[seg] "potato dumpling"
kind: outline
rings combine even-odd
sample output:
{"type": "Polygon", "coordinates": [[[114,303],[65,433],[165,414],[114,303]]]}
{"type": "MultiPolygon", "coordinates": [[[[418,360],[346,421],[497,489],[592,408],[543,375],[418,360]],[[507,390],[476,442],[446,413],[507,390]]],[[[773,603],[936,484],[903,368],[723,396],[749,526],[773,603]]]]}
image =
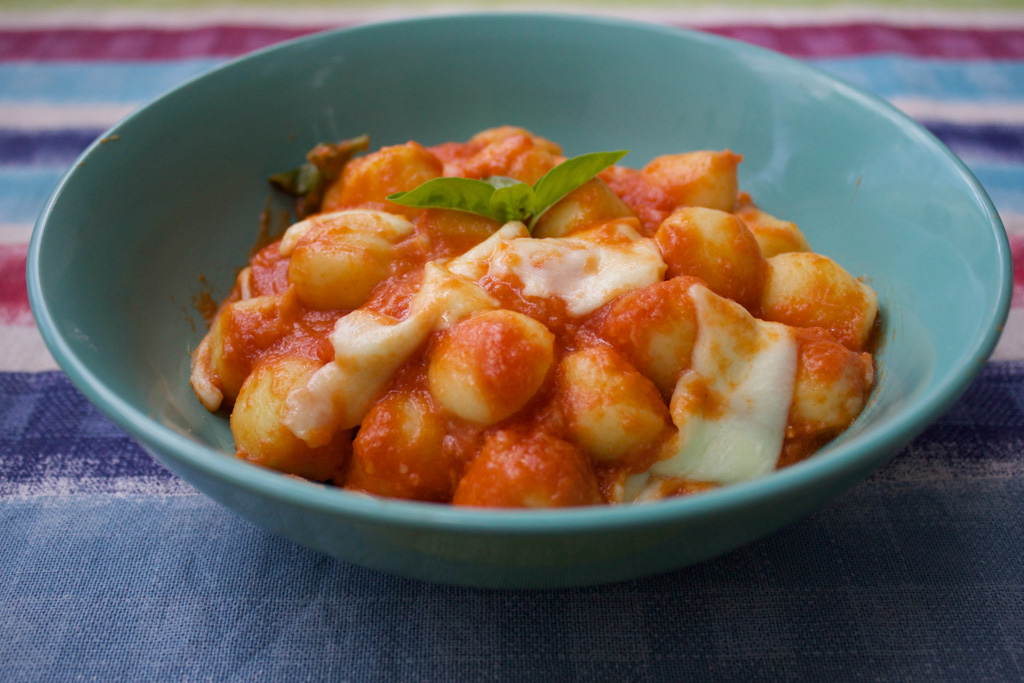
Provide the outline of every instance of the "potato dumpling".
{"type": "Polygon", "coordinates": [[[222,393],[224,401],[229,404],[235,399],[258,356],[290,331],[292,319],[298,315],[294,297],[287,293],[283,295],[267,295],[228,303],[218,313],[200,351],[204,351],[205,358],[196,360],[206,363],[205,371],[212,381],[222,393]]]}
{"type": "Polygon", "coordinates": [[[341,177],[326,189],[320,210],[327,212],[347,207],[364,206],[386,207],[387,211],[413,217],[420,210],[386,202],[386,197],[396,192],[410,191],[424,182],[443,175],[443,164],[434,154],[416,142],[409,142],[403,145],[384,147],[376,152],[355,159],[348,163],[341,177]]]}
{"type": "Polygon", "coordinates": [[[289,228],[283,241],[283,249],[291,258],[288,270],[289,281],[295,288],[297,297],[304,305],[317,310],[354,309],[363,304],[377,285],[390,274],[395,250],[394,244],[413,230],[413,225],[403,218],[382,212],[357,210],[340,212],[307,220],[289,228]]]}
{"type": "Polygon", "coordinates": [[[677,206],[697,206],[727,211],[734,209],[738,193],[737,167],[742,159],[741,155],[726,151],[698,151],[657,157],[642,169],[642,175],[674,200],[677,206]]]}
{"type": "Polygon", "coordinates": [[[677,208],[676,202],[665,192],[640,171],[622,166],[613,166],[600,173],[598,177],[607,184],[610,190],[622,199],[641,222],[643,236],[652,236],[661,222],[677,208]]]}
{"type": "Polygon", "coordinates": [[[650,445],[662,435],[671,423],[668,410],[656,386],[608,347],[590,347],[567,355],[559,365],[554,396],[564,420],[567,438],[595,460],[602,461],[618,460],[650,445]]]}
{"type": "Polygon", "coordinates": [[[365,302],[374,288],[389,275],[394,247],[384,239],[371,235],[347,233],[341,235],[320,233],[315,238],[297,246],[293,254],[289,268],[289,280],[295,286],[298,297],[308,307],[319,310],[346,309],[355,309],[365,302]]]}
{"type": "Polygon", "coordinates": [[[862,351],[868,342],[877,312],[877,295],[873,289],[855,278],[829,257],[809,252],[794,252],[777,255],[767,260],[766,277],[761,299],[761,308],[764,319],[797,327],[820,327],[827,330],[846,347],[854,351],[862,351]]]}
{"type": "Polygon", "coordinates": [[[666,400],[671,396],[681,373],[690,366],[692,353],[697,334],[697,319],[693,304],[686,290],[696,281],[689,278],[679,277],[642,288],[618,297],[596,320],[596,332],[617,350],[638,370],[653,382],[666,400]]]}
{"type": "Polygon", "coordinates": [[[482,425],[492,424],[516,413],[530,400],[541,386],[553,362],[554,336],[543,324],[524,315],[508,310],[500,309],[478,313],[448,329],[431,353],[428,371],[428,382],[431,394],[451,413],[464,420],[482,425]]]}
{"type": "Polygon", "coordinates": [[[303,357],[286,355],[266,358],[257,364],[243,384],[231,415],[230,424],[239,457],[268,468],[318,481],[325,481],[340,475],[351,453],[351,431],[340,432],[328,445],[312,448],[292,433],[283,423],[287,396],[294,387],[304,384],[320,366],[319,361],[303,357]]]}
{"type": "Polygon", "coordinates": [[[468,143],[469,147],[477,146],[481,148],[492,144],[501,142],[513,137],[527,137],[534,147],[557,157],[562,155],[561,147],[557,144],[521,127],[505,125],[483,130],[473,136],[468,143]]]}
{"type": "Polygon", "coordinates": [[[675,211],[658,228],[655,238],[667,267],[666,277],[670,278],[685,275],[697,277],[704,281],[712,291],[719,295],[735,301],[752,311],[759,302],[764,274],[764,260],[756,239],[740,219],[726,212],[702,207],[684,207],[675,211]]]}
{"type": "Polygon", "coordinates": [[[431,259],[456,257],[482,242],[503,227],[498,221],[486,217],[455,210],[430,208],[423,211],[416,219],[415,226],[418,235],[422,236],[427,245],[431,259]]]}
{"type": "Polygon", "coordinates": [[[594,178],[571,192],[544,213],[533,227],[532,234],[536,237],[561,237],[595,222],[627,217],[633,217],[633,213],[625,203],[616,195],[599,178],[594,178]]]}
{"type": "Polygon", "coordinates": [[[779,219],[763,211],[752,203],[741,198],[740,204],[735,213],[744,223],[755,237],[764,257],[768,258],[782,253],[810,251],[810,246],[805,237],[795,223],[779,219]]]}
{"type": "Polygon", "coordinates": [[[353,454],[346,474],[345,487],[377,495],[440,502],[450,501],[460,472],[460,463],[443,445],[446,432],[446,419],[427,391],[419,390],[396,390],[388,393],[374,405],[364,419],[354,441],[353,454]]]}
{"type": "Polygon", "coordinates": [[[552,150],[550,143],[530,134],[514,132],[506,136],[496,136],[481,149],[463,162],[461,172],[468,178],[484,178],[492,176],[506,176],[532,185],[557,164],[560,160],[552,150]]]}
{"type": "Polygon", "coordinates": [[[514,507],[545,508],[599,504],[603,502],[595,475],[588,461],[575,446],[545,432],[525,432],[502,430],[490,435],[458,484],[453,499],[453,504],[483,507],[514,507]]]}
{"type": "MultiPolygon", "coordinates": [[[[487,164],[493,164],[499,161],[497,151],[510,147],[518,147],[524,154],[524,158],[519,160],[520,170],[529,162],[543,161],[545,165],[552,159],[557,161],[563,155],[560,146],[520,127],[510,126],[501,126],[481,131],[465,143],[447,142],[431,147],[431,151],[444,162],[444,176],[485,177],[487,164]],[[473,174],[467,173],[467,165],[473,167],[473,174]],[[489,153],[481,155],[480,153],[489,147],[489,153]],[[505,142],[514,138],[518,139],[511,142],[505,142]]],[[[506,161],[511,160],[506,155],[506,161]]]]}
{"type": "Polygon", "coordinates": [[[873,381],[873,363],[870,354],[851,351],[816,330],[802,331],[793,398],[789,416],[790,425],[798,434],[807,435],[821,432],[836,433],[848,427],[862,410],[873,381]]]}

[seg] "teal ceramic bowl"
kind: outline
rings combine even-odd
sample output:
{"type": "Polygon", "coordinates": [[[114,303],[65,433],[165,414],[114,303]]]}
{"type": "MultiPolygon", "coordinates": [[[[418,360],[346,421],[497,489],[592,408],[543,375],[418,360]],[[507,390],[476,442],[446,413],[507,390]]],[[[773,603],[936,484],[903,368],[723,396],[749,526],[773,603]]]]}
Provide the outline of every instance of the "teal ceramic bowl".
{"type": "Polygon", "coordinates": [[[88,151],[60,183],[36,224],[29,255],[30,296],[39,328],[58,361],[82,392],[170,469],[221,504],[274,533],[353,563],[397,574],[453,584],[526,587],[584,585],[650,575],[713,557],[763,536],[810,513],[876,469],[943,412],[968,385],[992,350],[1008,308],[1011,272],[1005,233],[988,197],[966,168],[928,133],[885,103],[795,61],[738,42],[658,26],[567,16],[485,14],[414,19],[325,33],[270,49],[223,66],[163,96],[120,123],[88,151]],[[225,296],[256,238],[271,174],[296,165],[314,143],[369,133],[374,147],[414,139],[426,144],[465,139],[478,130],[501,124],[519,124],[562,144],[569,155],[604,149],[631,149],[625,163],[637,166],[662,153],[729,148],[744,155],[739,181],[767,211],[798,222],[814,248],[869,279],[880,295],[882,318],[878,381],[868,408],[845,434],[814,457],[763,479],[696,496],[645,505],[550,511],[481,511],[365,497],[269,472],[235,458],[227,420],[204,411],[188,385],[189,355],[205,331],[193,302],[207,285],[215,297],[225,296]]]}

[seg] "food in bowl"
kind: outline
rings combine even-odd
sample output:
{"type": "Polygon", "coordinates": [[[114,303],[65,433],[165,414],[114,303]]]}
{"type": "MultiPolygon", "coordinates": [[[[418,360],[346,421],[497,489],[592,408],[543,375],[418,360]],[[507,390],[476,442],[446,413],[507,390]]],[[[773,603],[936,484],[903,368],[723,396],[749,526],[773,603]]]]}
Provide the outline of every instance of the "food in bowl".
{"type": "Polygon", "coordinates": [[[739,155],[728,150],[669,153],[636,170],[617,164],[623,153],[599,153],[565,160],[559,145],[520,128],[502,127],[481,132],[469,140],[426,147],[412,141],[356,157],[369,144],[364,137],[315,149],[302,169],[274,180],[296,195],[300,220],[251,258],[192,357],[191,385],[207,410],[229,410],[237,455],[267,468],[373,495],[486,507],[546,507],[651,501],[752,479],[808,457],[849,426],[863,409],[874,381],[872,341],[878,318],[877,293],[828,257],[813,252],[796,224],[768,215],[737,187],[739,155]]]}

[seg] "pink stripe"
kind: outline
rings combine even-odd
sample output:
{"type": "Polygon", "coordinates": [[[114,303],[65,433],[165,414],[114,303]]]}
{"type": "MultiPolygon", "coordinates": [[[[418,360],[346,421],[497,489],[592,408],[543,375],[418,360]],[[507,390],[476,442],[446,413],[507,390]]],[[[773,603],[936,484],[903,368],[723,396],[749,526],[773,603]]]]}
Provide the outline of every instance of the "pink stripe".
{"type": "Polygon", "coordinates": [[[1009,232],[1008,236],[1013,262],[1013,290],[1011,308],[1024,308],[1024,235],[1009,232]]]}
{"type": "Polygon", "coordinates": [[[6,31],[0,30],[0,60],[65,61],[119,61],[170,60],[194,57],[230,57],[243,54],[283,41],[315,32],[318,28],[281,28],[254,26],[211,26],[199,28],[176,30],[166,30],[145,28],[129,29],[69,29],[6,31]]]}
{"type": "MultiPolygon", "coordinates": [[[[231,25],[215,25],[200,28],[163,30],[150,28],[114,29],[0,30],[0,60],[56,61],[61,60],[106,60],[117,61],[168,60],[195,57],[229,57],[243,54],[279,42],[326,29],[331,26],[284,27],[231,25]]],[[[897,53],[916,57],[962,59],[1024,59],[1024,30],[932,27],[904,27],[870,23],[794,26],[740,25],[704,26],[702,30],[756,44],[797,57],[819,58],[878,53],[897,53]]]]}
{"type": "Polygon", "coordinates": [[[34,322],[29,305],[25,272],[28,244],[16,244],[14,245],[0,245],[0,323],[9,325],[32,326],[34,322]]]}
{"type": "Polygon", "coordinates": [[[1024,59],[1024,30],[998,29],[960,29],[941,27],[903,27],[878,24],[862,23],[827,26],[802,26],[770,27],[751,25],[704,27],[710,32],[755,44],[797,57],[838,57],[865,54],[891,53],[926,58],[967,59],[1024,59]]]}

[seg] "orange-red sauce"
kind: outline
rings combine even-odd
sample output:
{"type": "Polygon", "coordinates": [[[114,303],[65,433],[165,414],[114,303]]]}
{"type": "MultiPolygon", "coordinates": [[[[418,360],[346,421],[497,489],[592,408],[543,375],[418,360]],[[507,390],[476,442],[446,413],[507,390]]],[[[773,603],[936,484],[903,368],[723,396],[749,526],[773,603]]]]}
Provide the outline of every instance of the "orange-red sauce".
{"type": "MultiPolygon", "coordinates": [[[[555,335],[554,360],[539,389],[521,410],[495,424],[479,426],[449,415],[426,388],[430,355],[447,344],[466,344],[487,350],[480,355],[482,376],[499,391],[533,361],[499,329],[482,328],[475,336],[451,341],[444,331],[434,333],[388,383],[352,435],[351,455],[333,477],[334,485],[376,495],[469,505],[530,507],[593,504],[614,500],[626,475],[644,472],[655,461],[659,448],[672,431],[613,462],[595,462],[565,436],[566,410],[557,398],[560,359],[577,350],[604,346],[641,371],[655,363],[646,347],[648,336],[658,331],[666,310],[675,309],[682,318],[693,317],[692,303],[683,295],[703,271],[678,265],[700,261],[701,243],[671,238],[662,246],[670,263],[666,281],[623,296],[589,315],[574,319],[561,299],[525,296],[516,279],[484,277],[478,284],[504,308],[537,320],[555,335]]],[[[457,256],[483,240],[501,226],[489,219],[450,210],[400,208],[382,199],[389,193],[408,189],[439,173],[477,178],[500,174],[533,182],[561,160],[555,146],[522,133],[496,139],[444,144],[427,149],[411,142],[356,161],[325,195],[324,210],[363,207],[402,213],[414,224],[413,232],[396,244],[389,276],[376,286],[363,308],[400,320],[404,318],[423,277],[424,262],[457,256]]],[[[319,311],[304,307],[290,291],[289,262],[275,242],[261,249],[250,261],[247,284],[250,297],[278,296],[278,304],[255,311],[233,314],[226,322],[224,353],[227,361],[246,375],[261,359],[276,355],[296,355],[327,363],[335,356],[329,337],[336,321],[349,311],[319,311]]],[[[638,171],[616,166],[599,175],[635,214],[638,232],[650,238],[676,207],[671,196],[638,171]]],[[[828,331],[816,328],[798,335],[807,372],[841,374],[849,361],[828,331]]],[[[790,424],[778,464],[781,468],[807,457],[839,430],[815,430],[811,424],[790,424]]],[[[662,484],[667,495],[687,495],[715,487],[713,483],[678,479],[662,484]]],[[[712,256],[705,278],[728,277],[735,265],[712,256]]],[[[697,391],[684,400],[702,404],[699,413],[713,416],[718,409],[709,397],[697,391]]],[[[671,382],[662,382],[661,391],[651,383],[651,394],[663,402],[667,426],[671,382]]],[[[745,232],[738,237],[756,264],[760,256],[752,236],[745,232]]],[[[743,292],[748,307],[756,310],[756,292],[743,292]]],[[[240,298],[237,287],[228,301],[240,298]]]]}

